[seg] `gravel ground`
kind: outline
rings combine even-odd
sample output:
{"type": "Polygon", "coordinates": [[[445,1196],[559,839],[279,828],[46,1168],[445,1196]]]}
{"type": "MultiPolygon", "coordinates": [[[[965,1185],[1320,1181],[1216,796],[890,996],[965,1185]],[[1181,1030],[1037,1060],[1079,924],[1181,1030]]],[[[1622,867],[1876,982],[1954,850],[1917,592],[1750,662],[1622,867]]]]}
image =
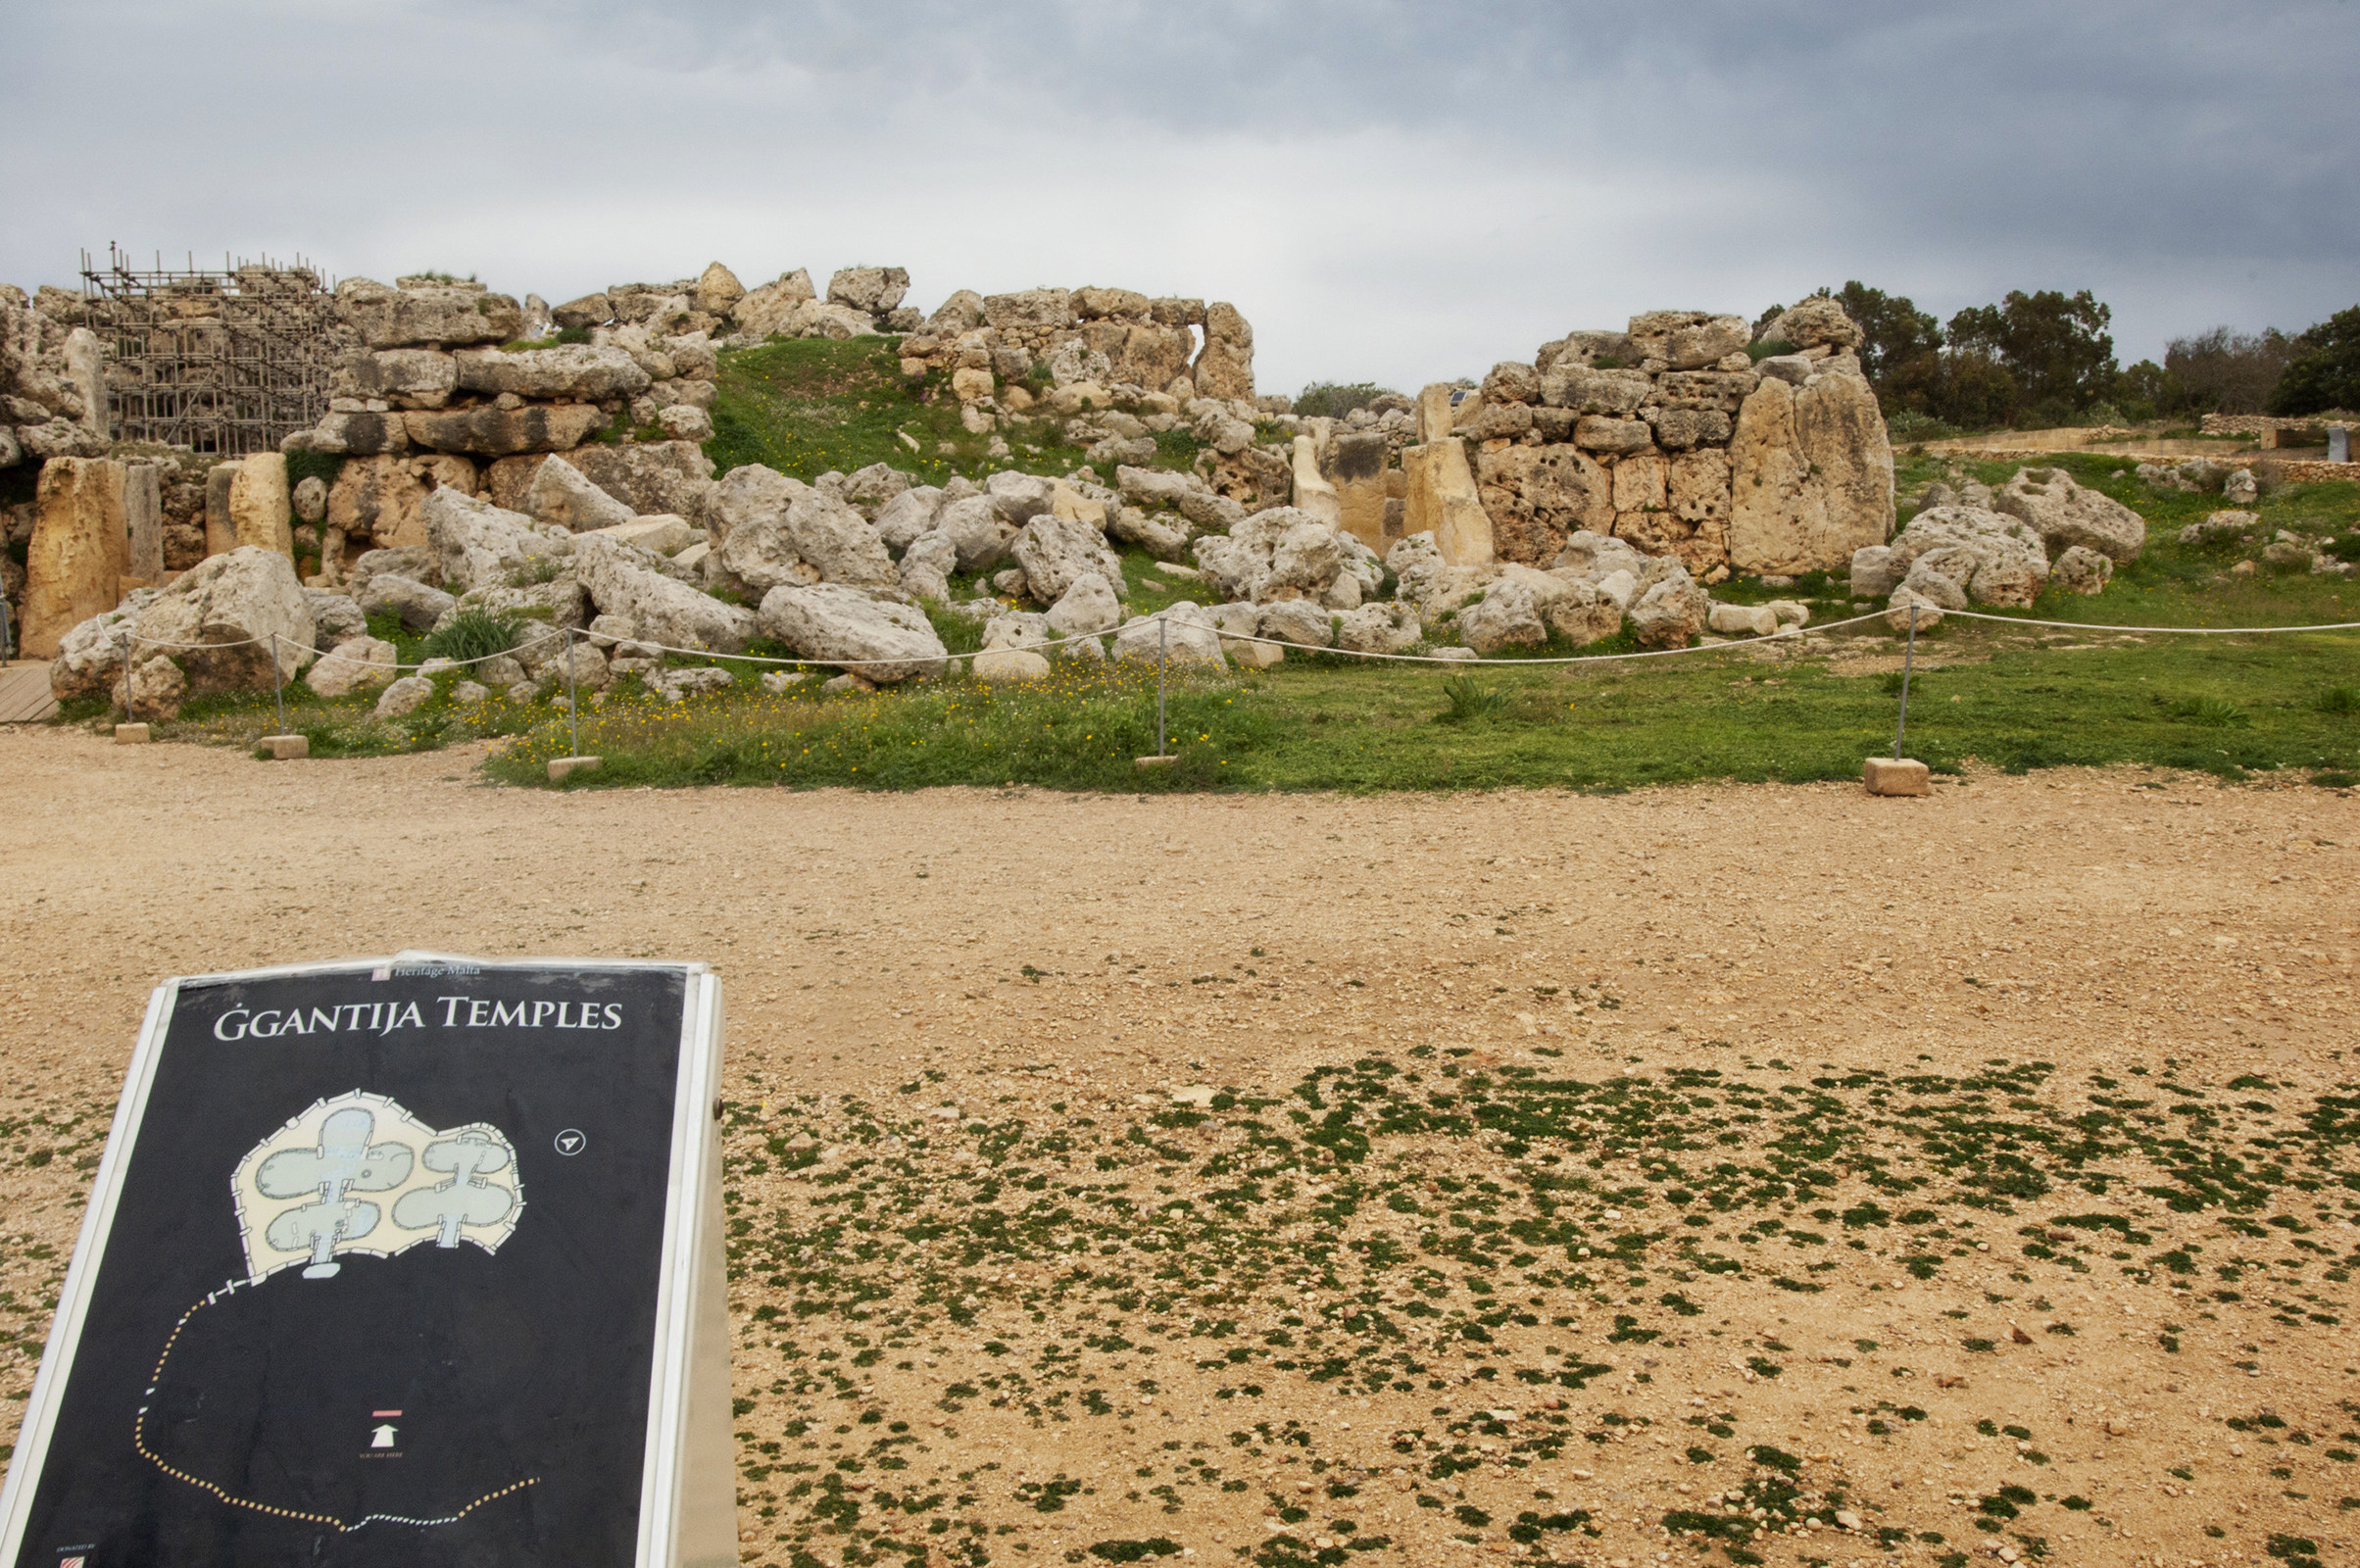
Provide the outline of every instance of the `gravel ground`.
{"type": "Polygon", "coordinates": [[[1957,1551],[2094,1562],[2296,1559],[2358,1539],[2360,1363],[2346,1310],[2360,1194],[2350,1004],[2360,820],[2348,796],[2129,771],[1974,777],[1913,802],[1830,786],[1375,799],[1064,797],[1041,793],[511,792],[474,782],[475,752],[265,766],[224,749],[114,747],[75,732],[0,734],[17,825],[0,893],[14,963],[0,1002],[6,1046],[0,1385],[22,1401],[147,990],[162,976],[399,950],[704,958],[725,980],[734,1302],[745,1560],[970,1562],[1395,1559],[1938,1561],[1957,1551]]]}

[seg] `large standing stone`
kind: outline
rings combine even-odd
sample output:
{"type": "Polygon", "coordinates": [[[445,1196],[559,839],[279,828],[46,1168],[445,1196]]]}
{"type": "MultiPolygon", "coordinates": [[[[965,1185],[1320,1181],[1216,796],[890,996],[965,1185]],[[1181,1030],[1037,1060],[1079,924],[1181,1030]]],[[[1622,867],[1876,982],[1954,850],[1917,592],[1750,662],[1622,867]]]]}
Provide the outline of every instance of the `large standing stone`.
{"type": "Polygon", "coordinates": [[[237,547],[236,531],[229,509],[230,490],[241,466],[233,461],[212,465],[206,471],[205,514],[205,552],[208,557],[226,554],[237,547]]]}
{"type": "Polygon", "coordinates": [[[161,470],[157,464],[141,463],[126,466],[123,501],[128,551],[125,586],[157,586],[165,571],[161,470]]]}
{"type": "Polygon", "coordinates": [[[1894,516],[1892,452],[1875,394],[1863,378],[1847,373],[1824,373],[1797,387],[1767,377],[1744,400],[1729,450],[1733,498],[1729,526],[1729,564],[1741,571],[1787,574],[1843,567],[1858,548],[1884,542],[1894,516]]]}
{"type": "Polygon", "coordinates": [[[1388,441],[1381,431],[1359,431],[1339,434],[1333,438],[1332,480],[1339,502],[1339,525],[1371,549],[1382,554],[1394,541],[1385,533],[1388,441]]]}
{"type": "Polygon", "coordinates": [[[1423,388],[1416,401],[1415,433],[1420,444],[1436,442],[1450,437],[1455,425],[1456,414],[1452,396],[1460,389],[1450,383],[1433,383],[1423,388]]]}
{"type": "Polygon", "coordinates": [[[1206,308],[1206,340],[1191,375],[1200,397],[1251,400],[1254,395],[1253,365],[1254,338],[1251,326],[1231,303],[1214,302],[1206,308]]]}
{"type": "Polygon", "coordinates": [[[1188,374],[1195,344],[1194,335],[1185,327],[1142,323],[1127,325],[1120,350],[1111,356],[1111,370],[1116,379],[1156,390],[1166,387],[1173,379],[1188,374]]]}
{"type": "Polygon", "coordinates": [[[1403,449],[1403,466],[1408,476],[1404,527],[1404,536],[1431,531],[1446,565],[1476,568],[1491,564],[1496,558],[1493,528],[1467,463],[1463,441],[1454,436],[1403,449]]]}
{"type": "Polygon", "coordinates": [[[36,479],[36,520],[28,547],[20,637],[25,658],[51,659],[69,629],[117,606],[120,580],[127,564],[123,497],[125,466],[111,459],[51,458],[36,479]]]}
{"type": "Polygon", "coordinates": [[[186,571],[161,592],[140,616],[135,633],[134,663],[151,650],[169,655],[187,675],[189,694],[270,690],[276,680],[292,680],[315,658],[316,620],[288,555],[248,544],[186,571]]]}
{"type": "Polygon", "coordinates": [[[922,609],[877,601],[854,589],[834,584],[781,585],[764,595],[760,613],[761,630],[805,658],[841,666],[878,685],[893,684],[917,676],[940,676],[947,661],[947,651],[922,609]]]}
{"type": "Polygon", "coordinates": [[[285,553],[292,561],[291,501],[285,458],[276,452],[257,453],[242,460],[231,481],[228,500],[230,519],[237,547],[249,546],[285,553]]]}
{"type": "Polygon", "coordinates": [[[111,418],[106,384],[104,351],[97,337],[89,328],[77,326],[68,333],[62,351],[68,383],[79,394],[82,405],[81,423],[87,434],[97,442],[107,442],[111,436],[111,418]]]}
{"type": "Polygon", "coordinates": [[[371,351],[361,349],[342,356],[330,370],[329,391],[334,398],[398,400],[407,407],[437,408],[445,406],[457,384],[457,363],[451,355],[435,349],[402,349],[371,351]]]}
{"type": "Polygon", "coordinates": [[[1292,506],[1331,525],[1340,525],[1342,519],[1341,501],[1336,489],[1319,470],[1315,441],[1311,436],[1298,434],[1292,444],[1292,506]]]}

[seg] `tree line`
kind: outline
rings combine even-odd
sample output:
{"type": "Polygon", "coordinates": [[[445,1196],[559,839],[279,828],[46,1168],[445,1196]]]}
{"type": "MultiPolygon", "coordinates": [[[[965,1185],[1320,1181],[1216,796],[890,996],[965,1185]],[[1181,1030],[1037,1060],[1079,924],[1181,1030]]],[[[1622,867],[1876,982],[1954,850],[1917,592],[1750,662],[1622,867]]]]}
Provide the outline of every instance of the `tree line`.
{"type": "MultiPolygon", "coordinates": [[[[1818,293],[1838,299],[1865,335],[1858,354],[1888,421],[1903,428],[1941,424],[1966,429],[2061,425],[2098,419],[2130,423],[2165,418],[2195,418],[2207,413],[2299,416],[2335,410],[2360,410],[2360,305],[2294,335],[2272,328],[2249,334],[2225,326],[2169,341],[2163,365],[2145,359],[2125,368],[2116,362],[2108,307],[2088,291],[2011,291],[1997,304],[1966,308],[1942,323],[1905,297],[1853,281],[1818,293]]],[[[1775,307],[1761,318],[1764,324],[1786,307],[1775,307]]]]}

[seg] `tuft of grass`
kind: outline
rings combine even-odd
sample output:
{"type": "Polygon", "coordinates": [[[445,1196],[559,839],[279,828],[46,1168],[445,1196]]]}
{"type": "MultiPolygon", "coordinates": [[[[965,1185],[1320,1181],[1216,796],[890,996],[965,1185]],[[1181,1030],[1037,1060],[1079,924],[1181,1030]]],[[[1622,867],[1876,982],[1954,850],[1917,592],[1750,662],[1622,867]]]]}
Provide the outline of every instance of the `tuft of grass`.
{"type": "Polygon", "coordinates": [[[2319,712],[2331,714],[2348,714],[2360,712],[2360,686],[2339,684],[2327,687],[2315,698],[2312,707],[2319,712]]]}
{"type": "Polygon", "coordinates": [[[1485,687],[1471,674],[1444,677],[1440,685],[1450,707],[1437,717],[1446,722],[1465,722],[1491,717],[1502,711],[1507,704],[1508,692],[1497,687],[1485,687]]]}
{"type": "Polygon", "coordinates": [[[2229,700],[2211,697],[2197,697],[2166,703],[2167,711],[2191,723],[2217,728],[2247,728],[2252,724],[2252,715],[2240,706],[2229,700]]]}
{"type": "Polygon", "coordinates": [[[428,657],[465,661],[485,659],[513,650],[522,638],[525,623],[521,617],[492,612],[475,606],[460,610],[448,623],[425,637],[420,647],[428,657]]]}

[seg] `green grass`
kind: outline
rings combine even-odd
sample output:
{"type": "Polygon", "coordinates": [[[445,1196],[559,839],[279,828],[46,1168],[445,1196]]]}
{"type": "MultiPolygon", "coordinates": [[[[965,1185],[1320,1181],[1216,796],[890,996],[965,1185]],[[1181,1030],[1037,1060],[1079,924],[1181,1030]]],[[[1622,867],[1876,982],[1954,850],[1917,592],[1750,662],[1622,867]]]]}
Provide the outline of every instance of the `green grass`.
{"type": "MultiPolygon", "coordinates": [[[[1065,417],[1045,411],[1019,419],[1002,432],[1011,455],[1002,460],[986,455],[993,435],[966,432],[945,371],[915,381],[901,374],[898,336],[846,339],[798,339],[720,354],[713,436],[705,447],[719,471],[758,463],[809,481],[829,470],[848,472],[881,462],[937,485],[956,474],[977,479],[1007,469],[1061,475],[1087,466],[1085,449],[1064,440],[1065,417]],[[917,444],[914,450],[901,438],[905,431],[917,444]]],[[[1186,469],[1202,448],[1184,429],[1160,435],[1154,466],[1186,469]]]]}
{"type": "MultiPolygon", "coordinates": [[[[1486,712],[1471,723],[1433,667],[1370,667],[1332,657],[1291,658],[1271,672],[1174,679],[1168,700],[1175,767],[1143,775],[1131,760],[1154,750],[1154,670],[1066,667],[1037,686],[989,688],[960,680],[825,700],[785,701],[740,690],[680,706],[616,702],[584,722],[582,745],[608,760],[590,785],[733,783],[899,789],[961,783],[1154,793],[1209,789],[1386,791],[1532,786],[1602,791],[1718,779],[1795,782],[1857,777],[1862,758],[1890,751],[1895,706],[1884,669],[1843,674],[1820,662],[1768,665],[1724,657],[1539,669],[1495,663],[1470,681],[1486,712]]],[[[2253,772],[2317,771],[2328,784],[2360,768],[2360,718],[2323,704],[2322,694],[2360,678],[2360,634],[1995,650],[1958,640],[1942,657],[1959,659],[1913,685],[1907,751],[1951,775],[1978,761],[2015,772],[2055,765],[2132,763],[2237,778],[2253,772]]],[[[525,784],[570,742],[556,719],[526,734],[488,765],[494,776],[525,784]]],[[[1881,638],[1852,646],[1889,659],[1881,638]]]]}

